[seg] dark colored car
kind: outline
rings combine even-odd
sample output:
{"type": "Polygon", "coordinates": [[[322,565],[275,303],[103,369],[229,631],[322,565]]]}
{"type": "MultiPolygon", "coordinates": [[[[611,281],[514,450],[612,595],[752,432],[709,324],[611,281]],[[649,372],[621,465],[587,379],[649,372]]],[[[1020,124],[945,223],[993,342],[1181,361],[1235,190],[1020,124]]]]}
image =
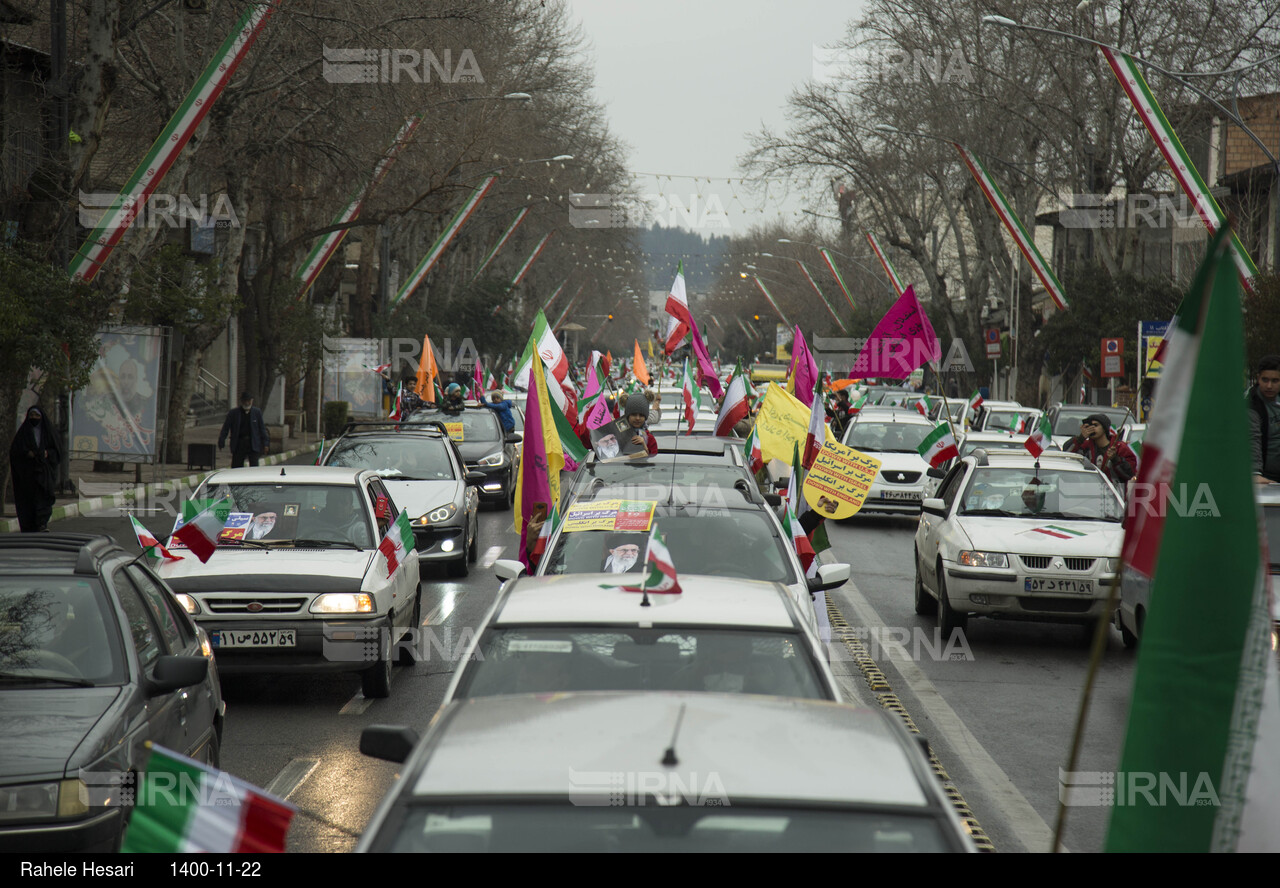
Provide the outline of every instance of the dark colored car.
{"type": "Polygon", "coordinates": [[[456,445],[468,469],[483,473],[488,477],[477,485],[481,501],[495,504],[499,510],[509,510],[514,497],[518,457],[516,445],[523,439],[519,433],[505,433],[496,414],[488,408],[477,406],[468,406],[456,412],[430,407],[415,412],[408,420],[409,424],[436,422],[443,424],[456,445]]]}
{"type": "Polygon", "coordinates": [[[707,486],[748,491],[763,503],[757,483],[745,463],[742,440],[734,438],[715,438],[670,437],[658,439],[658,450],[656,454],[640,459],[599,462],[592,451],[568,481],[562,482],[561,512],[573,497],[594,487],[645,484],[650,483],[673,484],[683,487],[707,486]]]}
{"type": "Polygon", "coordinates": [[[32,854],[118,850],[129,812],[128,799],[152,742],[217,767],[225,709],[208,637],[192,623],[165,583],[107,536],[70,534],[0,535],[0,852],[32,854]]]}

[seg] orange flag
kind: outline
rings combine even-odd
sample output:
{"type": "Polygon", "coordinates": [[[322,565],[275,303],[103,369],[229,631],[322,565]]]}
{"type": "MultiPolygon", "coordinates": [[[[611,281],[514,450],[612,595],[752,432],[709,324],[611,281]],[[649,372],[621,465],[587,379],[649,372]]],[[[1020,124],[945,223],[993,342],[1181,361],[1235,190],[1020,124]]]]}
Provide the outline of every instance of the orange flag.
{"type": "Polygon", "coordinates": [[[424,335],[423,348],[416,379],[415,390],[425,403],[435,403],[435,387],[434,382],[438,375],[438,370],[428,335],[424,335]]]}
{"type": "Polygon", "coordinates": [[[636,379],[646,386],[650,384],[650,377],[643,359],[641,349],[637,340],[635,343],[635,355],[632,369],[636,379]]]}

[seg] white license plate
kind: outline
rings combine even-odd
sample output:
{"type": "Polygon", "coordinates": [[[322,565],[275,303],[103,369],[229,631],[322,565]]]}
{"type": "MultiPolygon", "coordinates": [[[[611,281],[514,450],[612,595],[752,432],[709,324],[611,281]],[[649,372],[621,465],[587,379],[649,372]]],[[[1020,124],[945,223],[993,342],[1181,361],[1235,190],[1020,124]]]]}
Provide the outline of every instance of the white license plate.
{"type": "Polygon", "coordinates": [[[1025,578],[1024,583],[1024,590],[1030,592],[1066,593],[1092,595],[1094,591],[1094,582],[1090,580],[1051,578],[1025,578]]]}
{"type": "Polygon", "coordinates": [[[296,647],[296,630],[289,630],[220,630],[211,634],[212,645],[216,648],[280,647],[296,647]]]}
{"type": "Polygon", "coordinates": [[[890,500],[917,501],[921,501],[921,493],[914,491],[883,491],[881,495],[883,499],[890,500]]]}

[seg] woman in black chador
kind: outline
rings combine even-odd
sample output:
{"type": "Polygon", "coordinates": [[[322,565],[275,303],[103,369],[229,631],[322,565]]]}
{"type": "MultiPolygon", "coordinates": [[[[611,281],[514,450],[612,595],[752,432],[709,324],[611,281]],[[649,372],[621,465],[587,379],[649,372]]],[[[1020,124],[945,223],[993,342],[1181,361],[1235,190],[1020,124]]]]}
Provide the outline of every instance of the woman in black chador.
{"type": "Polygon", "coordinates": [[[28,410],[25,422],[20,426],[13,440],[10,451],[10,462],[15,502],[21,532],[46,531],[54,507],[60,460],[58,436],[41,407],[33,406],[28,410]]]}

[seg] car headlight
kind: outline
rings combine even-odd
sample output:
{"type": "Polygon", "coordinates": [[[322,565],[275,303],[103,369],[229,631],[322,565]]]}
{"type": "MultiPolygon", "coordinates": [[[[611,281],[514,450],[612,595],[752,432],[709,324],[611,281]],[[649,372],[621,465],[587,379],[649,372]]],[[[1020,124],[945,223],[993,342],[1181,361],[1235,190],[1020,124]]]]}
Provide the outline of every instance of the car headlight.
{"type": "Polygon", "coordinates": [[[86,786],[78,778],[40,783],[0,786],[0,824],[86,815],[89,810],[87,803],[88,795],[86,786]]]}
{"type": "Polygon", "coordinates": [[[960,552],[958,560],[960,564],[973,567],[1004,568],[1009,567],[1006,553],[997,553],[965,550],[960,552]]]}
{"type": "Polygon", "coordinates": [[[197,601],[191,596],[184,593],[175,593],[175,597],[184,608],[188,614],[193,615],[201,613],[201,609],[197,601]]]}
{"type": "Polygon", "coordinates": [[[1121,559],[1117,557],[1118,558],[1107,558],[1103,560],[1105,561],[1104,568],[1106,573],[1113,574],[1117,572],[1121,569],[1121,559]]]}
{"type": "Polygon", "coordinates": [[[502,466],[505,461],[505,454],[501,451],[489,455],[477,461],[476,465],[491,467],[495,467],[502,466]]]}
{"type": "Polygon", "coordinates": [[[375,610],[372,596],[366,593],[326,593],[317,597],[309,609],[311,613],[330,614],[371,613],[375,610]]]}
{"type": "Polygon", "coordinates": [[[437,508],[425,515],[421,516],[418,520],[418,524],[440,523],[448,521],[456,515],[457,507],[455,503],[450,504],[437,508]]]}

